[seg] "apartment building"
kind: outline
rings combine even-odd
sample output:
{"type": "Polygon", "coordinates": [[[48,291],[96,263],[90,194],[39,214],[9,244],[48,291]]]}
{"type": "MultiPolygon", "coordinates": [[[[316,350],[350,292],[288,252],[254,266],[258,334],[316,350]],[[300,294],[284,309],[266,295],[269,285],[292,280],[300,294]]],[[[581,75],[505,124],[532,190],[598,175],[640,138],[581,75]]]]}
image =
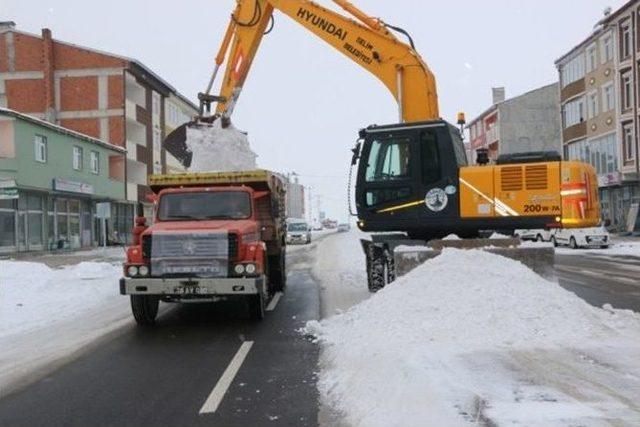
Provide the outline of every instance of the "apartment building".
{"type": "Polygon", "coordinates": [[[554,83],[506,100],[504,88],[493,88],[493,104],[477,117],[469,121],[468,129],[470,133],[469,152],[471,162],[475,163],[477,149],[488,149],[489,160],[494,161],[502,154],[508,154],[537,151],[560,151],[560,129],[558,99],[558,86],[554,83]]]}
{"type": "Polygon", "coordinates": [[[570,160],[580,160],[592,164],[597,170],[603,218],[611,221],[612,226],[620,229],[624,227],[630,206],[640,198],[637,154],[638,142],[638,86],[638,33],[636,24],[640,10],[640,0],[630,2],[614,13],[608,10],[589,36],[555,62],[559,73],[561,90],[560,94],[563,150],[564,158],[570,160]]]}
{"type": "Polygon", "coordinates": [[[287,177],[286,200],[286,214],[287,218],[304,219],[305,217],[305,195],[304,186],[300,184],[297,175],[293,174],[287,177]]]}
{"type": "Polygon", "coordinates": [[[0,105],[44,120],[126,149],[126,158],[117,161],[123,162],[126,175],[126,188],[124,214],[132,221],[135,207],[143,207],[146,215],[151,214],[151,206],[146,197],[149,193],[147,175],[168,171],[167,165],[177,165],[160,146],[166,131],[166,117],[171,114],[167,105],[167,99],[180,99],[179,105],[185,116],[197,114],[197,108],[165,81],[137,60],[54,39],[49,29],[43,29],[40,36],[17,30],[14,22],[2,22],[0,26],[0,105]]]}
{"type": "Polygon", "coordinates": [[[96,217],[97,203],[109,203],[113,206],[124,206],[125,189],[123,161],[126,152],[123,148],[12,110],[0,108],[0,253],[65,249],[74,249],[93,246],[106,238],[111,243],[122,243],[128,239],[132,228],[125,215],[120,215],[123,209],[115,208],[107,223],[106,237],[96,217]]]}

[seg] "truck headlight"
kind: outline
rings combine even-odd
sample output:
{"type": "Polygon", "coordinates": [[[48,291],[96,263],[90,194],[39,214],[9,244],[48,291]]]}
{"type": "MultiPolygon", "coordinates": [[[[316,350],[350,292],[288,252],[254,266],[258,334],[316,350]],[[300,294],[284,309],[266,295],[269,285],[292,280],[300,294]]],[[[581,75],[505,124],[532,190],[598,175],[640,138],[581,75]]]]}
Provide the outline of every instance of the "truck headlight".
{"type": "Polygon", "coordinates": [[[127,274],[131,277],[137,276],[139,271],[137,266],[132,266],[134,265],[127,267],[127,274]]]}
{"type": "Polygon", "coordinates": [[[245,271],[246,273],[251,275],[255,273],[257,268],[255,264],[250,263],[245,266],[245,271]]]}
{"type": "Polygon", "coordinates": [[[244,273],[245,271],[245,266],[242,264],[236,264],[234,268],[234,272],[238,275],[240,275],[244,273]]]}
{"type": "Polygon", "coordinates": [[[144,276],[148,276],[149,274],[149,270],[148,266],[144,265],[143,265],[139,267],[138,270],[139,275],[144,276]]]}

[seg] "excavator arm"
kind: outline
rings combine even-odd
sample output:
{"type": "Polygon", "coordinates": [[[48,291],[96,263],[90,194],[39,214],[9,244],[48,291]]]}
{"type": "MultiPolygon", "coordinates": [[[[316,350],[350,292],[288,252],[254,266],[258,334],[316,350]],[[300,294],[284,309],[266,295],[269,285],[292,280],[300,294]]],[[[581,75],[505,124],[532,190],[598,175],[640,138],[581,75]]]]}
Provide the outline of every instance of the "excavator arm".
{"type": "Polygon", "coordinates": [[[413,47],[397,39],[391,32],[388,25],[379,19],[370,17],[345,0],[332,0],[360,22],[307,0],[238,0],[216,59],[215,71],[205,93],[200,95],[200,99],[209,109],[212,102],[217,102],[216,113],[224,119],[231,116],[264,35],[271,23],[274,10],[278,10],[314,34],[378,78],[389,90],[398,102],[400,122],[411,122],[438,119],[439,115],[435,77],[413,47]],[[219,95],[213,97],[210,93],[216,74],[226,59],[226,68],[219,95]]]}

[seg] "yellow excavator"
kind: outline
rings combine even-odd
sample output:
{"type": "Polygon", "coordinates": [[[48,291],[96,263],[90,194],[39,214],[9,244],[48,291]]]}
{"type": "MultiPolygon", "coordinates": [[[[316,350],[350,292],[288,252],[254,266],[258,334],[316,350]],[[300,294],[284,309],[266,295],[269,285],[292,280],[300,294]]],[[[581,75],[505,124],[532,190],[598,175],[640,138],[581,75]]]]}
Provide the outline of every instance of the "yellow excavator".
{"type": "MultiPolygon", "coordinates": [[[[369,126],[360,130],[353,152],[352,168],[358,164],[355,191],[358,225],[363,231],[384,232],[402,232],[412,239],[431,240],[455,233],[462,237],[475,237],[483,230],[505,230],[596,226],[600,219],[596,173],[589,164],[562,160],[558,153],[542,152],[500,156],[494,165],[469,166],[461,132],[457,127],[440,118],[435,77],[416,50],[413,40],[405,30],[368,15],[346,0],[332,0],[348,14],[347,16],[308,0],[236,0],[236,6],[216,57],[214,70],[205,92],[199,94],[200,116],[193,122],[184,125],[166,137],[164,147],[187,167],[192,158],[187,143],[187,127],[208,126],[217,119],[227,126],[263,37],[273,29],[274,10],[281,12],[378,78],[397,100],[400,122],[383,126],[369,126]],[[226,69],[217,96],[211,93],[218,72],[226,61],[226,69]]],[[[378,236],[373,247],[366,245],[368,265],[379,265],[376,254],[387,253],[394,243],[378,236]]],[[[464,126],[464,114],[458,114],[457,125],[464,126]]],[[[382,287],[374,282],[373,289],[382,287]]]]}

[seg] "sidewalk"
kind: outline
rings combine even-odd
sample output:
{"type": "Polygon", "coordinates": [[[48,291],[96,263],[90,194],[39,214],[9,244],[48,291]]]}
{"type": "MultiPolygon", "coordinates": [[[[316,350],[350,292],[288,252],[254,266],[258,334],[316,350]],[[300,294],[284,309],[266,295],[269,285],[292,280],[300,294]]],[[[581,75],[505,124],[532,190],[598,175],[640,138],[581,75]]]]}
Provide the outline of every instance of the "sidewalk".
{"type": "Polygon", "coordinates": [[[118,264],[123,262],[126,254],[125,252],[126,248],[121,246],[114,246],[105,248],[93,248],[74,251],[48,252],[24,252],[9,255],[1,259],[30,262],[42,263],[51,268],[59,268],[65,266],[74,265],[83,262],[105,262],[113,264],[118,264]]]}

